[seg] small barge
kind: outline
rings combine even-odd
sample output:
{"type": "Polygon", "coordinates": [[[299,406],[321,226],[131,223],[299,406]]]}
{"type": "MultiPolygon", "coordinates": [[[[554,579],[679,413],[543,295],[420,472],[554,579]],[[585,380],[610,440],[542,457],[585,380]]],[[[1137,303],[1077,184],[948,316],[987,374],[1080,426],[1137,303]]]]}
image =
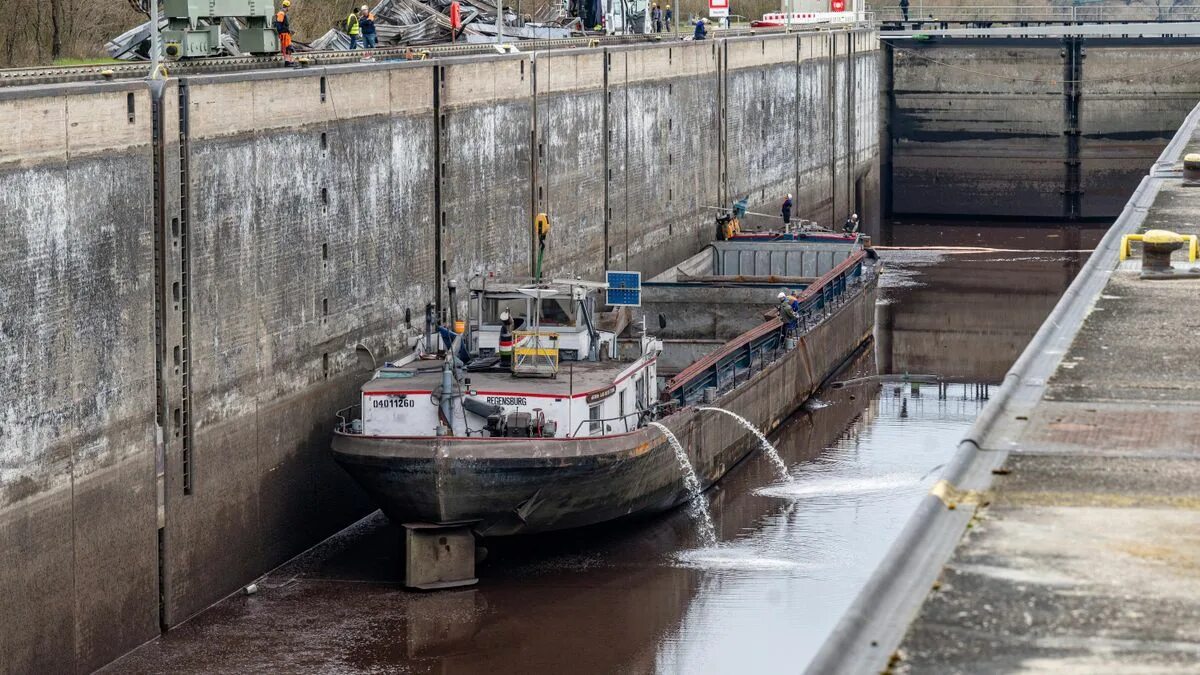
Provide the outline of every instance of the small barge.
{"type": "MultiPolygon", "coordinates": [[[[812,239],[790,236],[739,237],[714,242],[689,260],[640,285],[640,307],[617,307],[601,313],[605,285],[572,280],[503,283],[481,277],[470,284],[466,318],[458,333],[442,328],[442,356],[382,367],[361,387],[361,404],[342,412],[333,440],[333,455],[392,519],[413,533],[432,528],[458,528],[475,536],[492,537],[574,528],[673,508],[690,499],[675,453],[657,421],[678,438],[705,489],[759,445],[751,431],[701,407],[721,407],[769,433],[791,414],[872,335],[877,278],[875,255],[860,235],[837,235],[812,239]],[[789,327],[778,316],[779,294],[788,293],[797,318],[789,327]]],[[[444,585],[445,577],[434,574],[426,585],[444,585]]]]}

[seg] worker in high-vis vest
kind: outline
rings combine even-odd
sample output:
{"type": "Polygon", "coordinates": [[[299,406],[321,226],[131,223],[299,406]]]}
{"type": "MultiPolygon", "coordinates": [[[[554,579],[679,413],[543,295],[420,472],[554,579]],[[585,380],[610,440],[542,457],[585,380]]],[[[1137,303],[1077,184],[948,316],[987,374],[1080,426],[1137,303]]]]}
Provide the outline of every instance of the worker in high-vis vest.
{"type": "Polygon", "coordinates": [[[274,27],[278,35],[281,53],[285,66],[291,62],[291,48],[292,38],[287,14],[291,4],[289,0],[282,0],[280,11],[276,13],[275,18],[274,27]]]}
{"type": "Polygon", "coordinates": [[[360,32],[360,27],[357,6],[352,6],[351,10],[344,23],[344,28],[350,39],[350,44],[349,49],[353,50],[357,48],[358,40],[360,32]]]}

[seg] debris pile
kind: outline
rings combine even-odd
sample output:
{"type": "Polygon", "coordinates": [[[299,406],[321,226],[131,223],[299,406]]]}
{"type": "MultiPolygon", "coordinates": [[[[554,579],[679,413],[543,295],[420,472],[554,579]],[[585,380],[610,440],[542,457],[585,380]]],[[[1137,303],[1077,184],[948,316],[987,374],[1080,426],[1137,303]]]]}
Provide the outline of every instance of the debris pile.
{"type": "MultiPolygon", "coordinates": [[[[374,17],[380,47],[413,46],[451,42],[450,0],[381,0],[371,11],[374,17]]],[[[540,10],[531,15],[519,16],[510,8],[504,8],[503,31],[505,36],[512,39],[537,39],[569,37],[582,32],[582,22],[558,8],[543,5],[540,10]]],[[[496,33],[496,5],[485,0],[460,0],[461,31],[457,39],[472,43],[494,41],[496,33]]],[[[347,50],[350,44],[349,35],[334,28],[312,42],[310,48],[317,50],[347,50]]]]}
{"type": "MultiPolygon", "coordinates": [[[[379,0],[371,11],[374,17],[379,48],[429,45],[452,42],[450,11],[451,0],[379,0]]],[[[596,0],[573,0],[569,9],[565,4],[540,4],[538,11],[520,16],[511,8],[503,7],[503,35],[509,40],[563,38],[583,34],[585,23],[577,16],[573,16],[571,10],[581,4],[590,11],[596,0]]],[[[459,0],[462,27],[454,39],[470,43],[495,42],[497,5],[487,0],[459,0]]],[[[150,22],[148,21],[112,39],[105,46],[111,58],[130,59],[147,59],[149,54],[150,22]]],[[[308,44],[293,42],[297,50],[350,50],[350,37],[342,30],[332,29],[308,44]]],[[[237,18],[225,17],[221,20],[221,55],[238,56],[243,54],[237,43],[237,35],[240,24],[237,18]]],[[[207,19],[197,17],[196,26],[211,25],[207,19]]],[[[165,19],[159,24],[166,27],[165,19]]]]}

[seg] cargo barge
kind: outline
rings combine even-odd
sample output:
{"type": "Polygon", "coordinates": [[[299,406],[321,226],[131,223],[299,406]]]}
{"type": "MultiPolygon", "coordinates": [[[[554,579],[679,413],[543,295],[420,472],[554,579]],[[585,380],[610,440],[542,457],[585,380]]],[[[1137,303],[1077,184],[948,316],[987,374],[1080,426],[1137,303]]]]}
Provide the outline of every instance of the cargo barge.
{"type": "Polygon", "coordinates": [[[391,518],[416,533],[423,528],[460,528],[482,538],[575,528],[673,508],[690,499],[681,468],[665,434],[650,422],[665,425],[682,443],[704,489],[711,485],[759,445],[751,432],[724,416],[699,409],[713,405],[740,415],[766,433],[777,427],[871,337],[878,271],[875,256],[861,236],[838,236],[832,238],[758,237],[714,242],[694,257],[641,285],[640,306],[599,313],[603,285],[570,280],[520,284],[478,279],[471,283],[467,315],[459,334],[442,328],[444,357],[382,367],[361,388],[361,404],[341,412],[333,441],[333,455],[391,518]],[[790,327],[778,317],[779,294],[790,293],[797,318],[790,327]]]}

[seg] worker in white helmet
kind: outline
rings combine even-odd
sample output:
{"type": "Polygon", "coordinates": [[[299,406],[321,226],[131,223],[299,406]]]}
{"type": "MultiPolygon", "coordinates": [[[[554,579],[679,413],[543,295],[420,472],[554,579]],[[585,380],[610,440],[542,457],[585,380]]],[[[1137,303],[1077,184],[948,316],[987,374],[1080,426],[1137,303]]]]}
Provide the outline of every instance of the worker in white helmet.
{"type": "Polygon", "coordinates": [[[793,306],[793,300],[784,292],[778,293],[778,306],[779,318],[784,326],[784,333],[785,337],[791,335],[796,331],[798,315],[793,306]]]}
{"type": "Polygon", "coordinates": [[[843,231],[848,234],[852,234],[857,232],[859,228],[859,217],[857,213],[852,213],[846,220],[843,226],[843,231]]]}
{"type": "Polygon", "coordinates": [[[364,49],[371,49],[377,47],[377,34],[374,15],[369,10],[368,6],[364,4],[361,7],[359,13],[359,25],[363,42],[364,49]]]}

